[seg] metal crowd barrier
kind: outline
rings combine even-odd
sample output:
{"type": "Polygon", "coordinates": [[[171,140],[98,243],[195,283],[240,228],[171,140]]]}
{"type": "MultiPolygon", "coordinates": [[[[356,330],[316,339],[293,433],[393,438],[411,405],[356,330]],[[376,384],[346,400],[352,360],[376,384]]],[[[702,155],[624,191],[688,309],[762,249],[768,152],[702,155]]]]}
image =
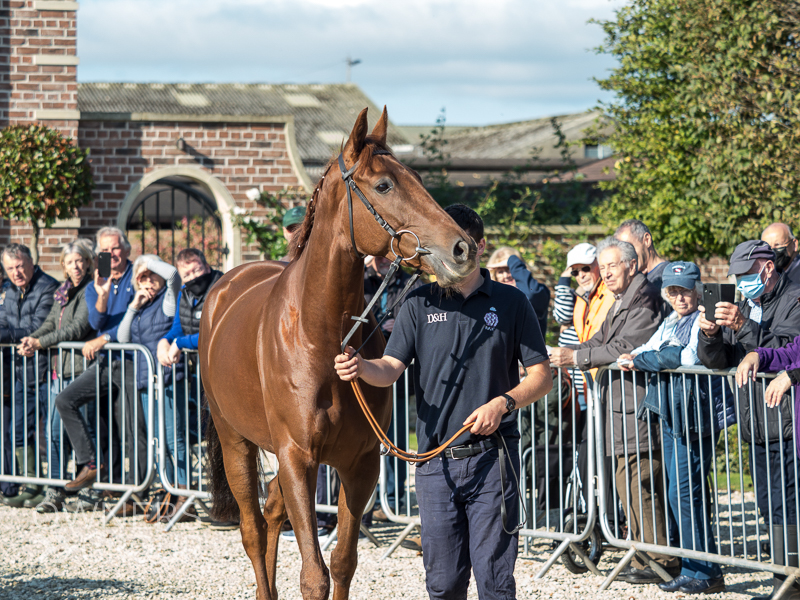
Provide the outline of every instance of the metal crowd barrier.
{"type": "Polygon", "coordinates": [[[583,386],[578,389],[565,369],[552,369],[555,381],[551,392],[531,405],[519,411],[519,427],[523,437],[520,447],[522,470],[521,489],[523,505],[528,514],[528,525],[520,531],[527,552],[533,539],[550,539],[559,544],[533,578],[540,580],[560,557],[570,571],[577,573],[589,570],[596,575],[601,575],[596,565],[601,551],[599,536],[595,535],[590,542],[596,523],[596,503],[594,497],[594,477],[595,449],[593,424],[594,404],[591,397],[585,398],[583,386]],[[532,431],[530,442],[525,444],[527,429],[532,431]],[[583,473],[579,467],[582,463],[586,467],[583,473]]]}
{"type": "MultiPolygon", "coordinates": [[[[165,490],[173,496],[185,496],[186,500],[164,528],[167,532],[178,522],[189,507],[196,503],[200,503],[208,514],[209,508],[204,502],[211,499],[207,487],[207,478],[204,470],[206,450],[204,440],[206,418],[205,409],[202,405],[202,384],[197,350],[183,350],[179,362],[166,371],[162,368],[157,369],[158,436],[156,440],[158,461],[157,467],[159,478],[165,490]],[[184,482],[177,481],[181,470],[186,473],[184,482]],[[182,453],[178,442],[182,438],[185,449],[182,453]],[[167,440],[173,441],[168,446],[167,440]]],[[[315,511],[335,515],[338,511],[338,479],[331,467],[322,464],[319,480],[323,481],[324,488],[317,496],[323,502],[317,502],[315,511]]],[[[338,536],[336,527],[323,543],[322,549],[326,550],[338,536]]],[[[376,546],[380,545],[372,532],[362,525],[362,531],[376,546]]],[[[373,506],[376,496],[374,492],[367,509],[373,506]]],[[[262,455],[262,463],[271,462],[271,458],[262,455]]],[[[271,469],[272,476],[277,473],[277,469],[271,469]]]]}
{"type": "MultiPolygon", "coordinates": [[[[579,396],[583,396],[583,389],[577,390],[563,369],[555,370],[553,390],[544,398],[518,412],[518,424],[522,437],[519,447],[521,473],[516,474],[519,478],[521,508],[520,515],[527,516],[525,526],[520,532],[528,551],[531,539],[550,539],[560,543],[536,576],[540,579],[559,557],[566,555],[564,559],[577,572],[588,570],[600,575],[595,563],[600,541],[596,538],[591,557],[586,555],[587,541],[594,532],[596,520],[596,505],[593,494],[594,456],[593,403],[589,401],[586,411],[580,411],[579,396]],[[586,471],[582,476],[577,467],[579,448],[585,453],[586,471]],[[580,426],[587,423],[585,435],[580,426]]],[[[390,556],[402,542],[420,523],[411,468],[398,458],[382,457],[378,496],[381,508],[391,522],[405,525],[404,529],[384,553],[382,559],[390,556]]],[[[409,367],[393,387],[393,419],[387,434],[400,448],[408,448],[408,434],[413,416],[413,381],[409,367]]]]}
{"type": "MultiPolygon", "coordinates": [[[[84,342],[63,342],[52,348],[36,352],[31,358],[18,355],[13,344],[0,344],[0,423],[0,459],[0,481],[23,484],[63,486],[71,480],[65,477],[66,472],[60,472],[61,477],[53,477],[54,462],[59,462],[59,471],[66,471],[65,453],[69,440],[55,408],[55,398],[76,378],[75,371],[79,364],[81,372],[93,365],[80,354],[84,342]],[[60,368],[54,369],[54,364],[63,365],[64,353],[68,353],[72,376],[66,381],[60,368]],[[54,421],[59,422],[57,447],[52,444],[54,421]],[[17,446],[18,427],[22,427],[23,445],[17,446]],[[35,463],[33,476],[28,475],[30,459],[35,463]],[[18,467],[16,459],[19,450],[22,464],[18,467]],[[48,465],[46,475],[41,463],[48,465]]],[[[154,361],[146,347],[138,344],[108,343],[98,354],[98,360],[105,360],[110,366],[102,382],[99,368],[95,374],[95,400],[82,409],[84,416],[94,430],[96,460],[107,468],[98,471],[98,478],[91,488],[123,494],[105,516],[104,522],[108,523],[131,497],[148,489],[154,476],[152,443],[154,415],[154,361]],[[140,361],[145,361],[148,373],[148,386],[146,396],[146,456],[141,456],[139,450],[139,427],[133,426],[134,439],[130,439],[126,425],[130,419],[137,425],[142,410],[135,381],[140,361]],[[146,471],[140,474],[142,460],[146,471]],[[127,398],[133,392],[134,399],[127,398]]],[[[75,475],[74,453],[71,453],[72,479],[75,475]]]]}
{"type": "Polygon", "coordinates": [[[600,526],[609,544],[628,551],[600,586],[605,590],[635,556],[666,580],[672,579],[660,563],[675,557],[688,561],[704,561],[696,568],[708,570],[708,563],[751,569],[787,576],[776,598],[786,592],[800,574],[797,557],[800,498],[797,493],[798,463],[793,392],[788,400],[791,418],[788,423],[780,408],[757,410],[772,375],[759,374],[755,383],[751,381],[746,390],[735,387],[735,370],[713,371],[700,367],[686,367],[657,374],[642,371],[622,372],[616,364],[599,369],[594,387],[595,395],[602,400],[595,415],[600,526]],[[613,487],[605,456],[616,462],[617,474],[613,487]],[[749,468],[754,492],[746,492],[745,467],[749,468]],[[735,440],[728,430],[735,418],[737,424],[735,440]],[[766,541],[770,556],[765,556],[762,541],[766,541]],[[750,417],[744,422],[743,410],[748,409],[750,417]],[[757,435],[767,432],[762,444],[757,435]],[[656,413],[642,405],[656,406],[656,413]],[[625,489],[617,489],[623,480],[625,489]],[[786,437],[784,428],[793,433],[786,437]]]}

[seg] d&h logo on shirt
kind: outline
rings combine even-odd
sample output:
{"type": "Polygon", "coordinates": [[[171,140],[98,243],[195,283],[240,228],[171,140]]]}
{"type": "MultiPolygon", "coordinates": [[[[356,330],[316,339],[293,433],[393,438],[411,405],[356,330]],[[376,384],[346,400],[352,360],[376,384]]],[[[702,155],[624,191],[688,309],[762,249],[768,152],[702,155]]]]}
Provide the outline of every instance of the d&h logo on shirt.
{"type": "Polygon", "coordinates": [[[441,313],[433,313],[427,315],[428,323],[443,322],[447,322],[447,312],[441,313]]]}

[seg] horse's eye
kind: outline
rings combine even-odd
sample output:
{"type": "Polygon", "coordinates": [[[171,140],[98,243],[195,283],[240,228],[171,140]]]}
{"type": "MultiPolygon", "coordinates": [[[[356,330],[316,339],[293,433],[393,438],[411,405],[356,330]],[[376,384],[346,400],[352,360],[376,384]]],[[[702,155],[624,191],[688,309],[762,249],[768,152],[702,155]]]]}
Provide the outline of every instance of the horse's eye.
{"type": "Polygon", "coordinates": [[[382,181],[376,185],[375,188],[376,191],[381,194],[385,194],[389,192],[393,187],[392,182],[382,181]]]}

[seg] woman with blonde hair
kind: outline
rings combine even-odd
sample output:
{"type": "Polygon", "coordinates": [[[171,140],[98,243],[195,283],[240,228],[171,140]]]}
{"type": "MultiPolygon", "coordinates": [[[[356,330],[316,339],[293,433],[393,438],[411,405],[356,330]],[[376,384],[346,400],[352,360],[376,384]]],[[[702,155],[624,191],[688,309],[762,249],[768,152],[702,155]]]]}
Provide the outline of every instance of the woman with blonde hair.
{"type": "Polygon", "coordinates": [[[491,279],[497,282],[515,286],[526,295],[536,314],[542,336],[546,337],[547,315],[550,299],[550,290],[535,279],[522,259],[518,250],[508,246],[504,246],[495,250],[491,255],[487,264],[491,279]]]}
{"type": "MultiPolygon", "coordinates": [[[[45,321],[39,328],[21,340],[17,348],[19,354],[30,357],[37,351],[41,351],[66,341],[84,341],[93,337],[93,332],[88,319],[88,309],[84,298],[86,287],[92,280],[95,258],[90,241],[79,239],[64,246],[59,257],[65,280],[55,293],[55,300],[45,321]]],[[[62,454],[61,418],[54,405],[55,398],[67,381],[73,379],[83,371],[84,363],[82,356],[75,357],[73,352],[63,351],[59,360],[59,352],[52,352],[50,394],[43,397],[50,400],[47,407],[48,439],[50,446],[48,462],[48,477],[52,479],[64,479],[66,475],[66,458],[71,450],[68,437],[63,435],[64,446],[62,454]]],[[[36,506],[39,513],[56,512],[63,506],[65,495],[62,489],[51,486],[41,495],[27,501],[23,506],[36,506]]]]}

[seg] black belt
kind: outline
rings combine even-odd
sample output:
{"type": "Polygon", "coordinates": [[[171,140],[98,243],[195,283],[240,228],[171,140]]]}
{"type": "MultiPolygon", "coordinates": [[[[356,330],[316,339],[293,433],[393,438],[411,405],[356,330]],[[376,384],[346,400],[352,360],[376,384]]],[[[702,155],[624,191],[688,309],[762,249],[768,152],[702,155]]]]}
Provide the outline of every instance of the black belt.
{"type": "Polygon", "coordinates": [[[445,448],[443,455],[447,458],[454,459],[461,459],[471,457],[479,454],[498,446],[496,439],[488,439],[472,444],[468,444],[445,448]]]}

